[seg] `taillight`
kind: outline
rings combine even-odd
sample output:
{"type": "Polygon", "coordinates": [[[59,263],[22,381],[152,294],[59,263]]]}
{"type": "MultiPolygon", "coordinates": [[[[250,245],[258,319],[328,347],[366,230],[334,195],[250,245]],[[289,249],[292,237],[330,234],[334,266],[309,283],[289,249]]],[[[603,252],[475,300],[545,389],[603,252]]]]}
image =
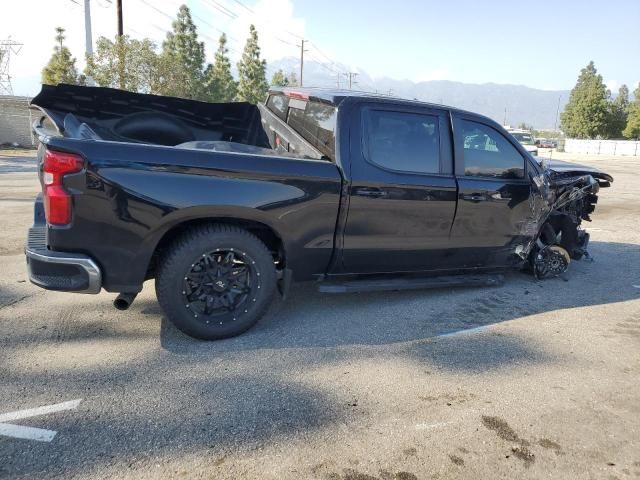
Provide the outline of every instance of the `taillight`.
{"type": "Polygon", "coordinates": [[[46,150],[44,155],[43,172],[43,193],[46,222],[52,225],[66,225],[70,223],[71,219],[71,196],[64,188],[62,181],[64,176],[71,173],[76,173],[82,170],[84,165],[84,160],[78,155],[50,150],[46,150]]]}

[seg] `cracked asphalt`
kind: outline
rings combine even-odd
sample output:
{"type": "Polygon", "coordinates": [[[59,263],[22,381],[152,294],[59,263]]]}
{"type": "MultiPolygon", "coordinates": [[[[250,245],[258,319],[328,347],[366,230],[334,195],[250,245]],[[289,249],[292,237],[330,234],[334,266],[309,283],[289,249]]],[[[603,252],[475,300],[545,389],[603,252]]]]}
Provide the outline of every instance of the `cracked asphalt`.
{"type": "Polygon", "coordinates": [[[127,313],[112,308],[113,294],[79,295],[43,291],[27,282],[22,246],[32,215],[32,200],[39,188],[32,157],[0,153],[0,414],[81,399],[78,408],[19,420],[13,424],[58,432],[50,443],[0,436],[0,478],[98,478],[105,479],[208,478],[359,480],[489,478],[623,479],[640,477],[640,194],[638,190],[639,158],[579,158],[582,162],[596,165],[616,177],[612,188],[602,190],[593,223],[585,225],[592,235],[593,263],[574,262],[565,278],[539,282],[520,272],[509,274],[503,287],[321,296],[312,284],[297,285],[286,302],[277,300],[258,326],[241,337],[208,344],[182,335],[163,318],[150,281],[127,313]]]}

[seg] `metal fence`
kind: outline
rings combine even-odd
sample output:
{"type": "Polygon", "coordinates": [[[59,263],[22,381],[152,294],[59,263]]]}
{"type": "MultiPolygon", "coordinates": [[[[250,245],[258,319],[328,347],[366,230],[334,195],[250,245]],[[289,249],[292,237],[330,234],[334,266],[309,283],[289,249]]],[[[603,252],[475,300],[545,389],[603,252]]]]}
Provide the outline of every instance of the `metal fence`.
{"type": "Polygon", "coordinates": [[[31,130],[31,114],[29,108],[30,97],[6,96],[0,96],[0,145],[6,144],[27,147],[33,146],[36,143],[31,130]]]}
{"type": "Polygon", "coordinates": [[[594,155],[621,156],[640,156],[640,141],[606,140],[593,140],[571,139],[564,139],[564,151],[568,153],[576,153],[594,155]]]}

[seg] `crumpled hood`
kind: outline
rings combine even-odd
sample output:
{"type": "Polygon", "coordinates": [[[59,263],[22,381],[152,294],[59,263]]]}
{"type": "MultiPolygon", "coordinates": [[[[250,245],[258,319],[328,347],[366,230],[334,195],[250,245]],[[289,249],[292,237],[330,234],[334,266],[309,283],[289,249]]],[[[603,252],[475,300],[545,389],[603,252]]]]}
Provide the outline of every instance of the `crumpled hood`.
{"type": "Polygon", "coordinates": [[[555,176],[562,177],[567,177],[589,175],[598,180],[601,187],[608,187],[610,182],[613,182],[613,177],[610,175],[596,168],[571,162],[564,161],[547,158],[539,158],[543,163],[544,168],[555,176]]]}

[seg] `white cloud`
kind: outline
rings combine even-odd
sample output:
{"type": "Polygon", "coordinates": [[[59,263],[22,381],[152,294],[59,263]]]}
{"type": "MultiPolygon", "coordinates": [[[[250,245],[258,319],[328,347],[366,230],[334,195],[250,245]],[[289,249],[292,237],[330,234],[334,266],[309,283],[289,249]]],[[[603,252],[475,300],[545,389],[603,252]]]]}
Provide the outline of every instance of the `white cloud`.
{"type": "Polygon", "coordinates": [[[298,56],[300,51],[298,46],[304,35],[305,20],[294,15],[292,0],[258,0],[251,8],[254,14],[241,7],[232,9],[239,15],[236,19],[231,21],[229,33],[237,42],[231,44],[234,49],[241,52],[249,33],[249,24],[254,24],[258,32],[259,42],[262,56],[268,60],[279,59],[286,56],[298,56]]]}
{"type": "Polygon", "coordinates": [[[607,89],[608,89],[612,92],[617,92],[620,86],[620,84],[617,80],[613,80],[613,79],[605,82],[607,89]]]}

